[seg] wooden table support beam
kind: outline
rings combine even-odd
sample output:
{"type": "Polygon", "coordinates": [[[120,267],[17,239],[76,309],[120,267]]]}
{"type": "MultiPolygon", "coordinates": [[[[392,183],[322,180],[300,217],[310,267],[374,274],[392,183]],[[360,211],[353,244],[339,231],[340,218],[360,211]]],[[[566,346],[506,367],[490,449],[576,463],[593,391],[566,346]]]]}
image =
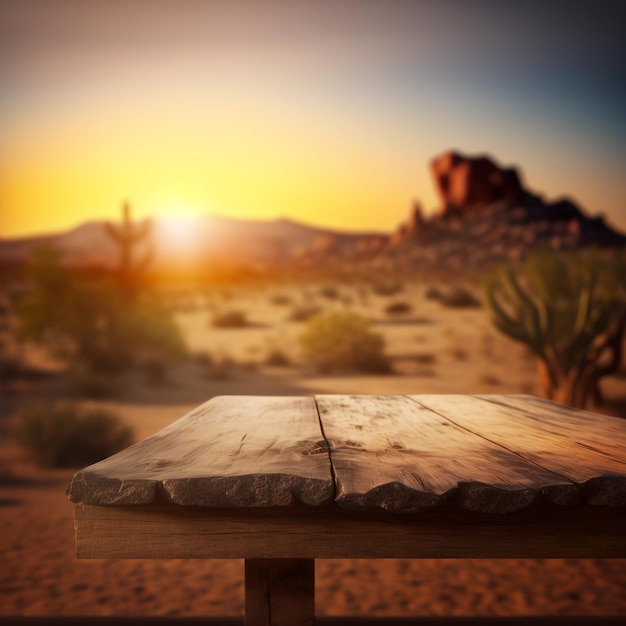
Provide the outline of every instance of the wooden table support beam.
{"type": "Polygon", "coordinates": [[[315,619],[315,598],[314,594],[315,576],[315,559],[245,559],[245,626],[313,626],[315,619]]]}

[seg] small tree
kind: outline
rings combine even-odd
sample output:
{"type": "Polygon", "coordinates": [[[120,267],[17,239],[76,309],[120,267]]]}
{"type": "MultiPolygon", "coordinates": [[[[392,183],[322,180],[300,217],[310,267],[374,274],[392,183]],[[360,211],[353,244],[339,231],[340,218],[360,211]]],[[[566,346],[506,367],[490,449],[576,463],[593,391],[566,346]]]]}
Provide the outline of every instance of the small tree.
{"type": "Polygon", "coordinates": [[[499,330],[513,339],[527,345],[536,357],[544,395],[550,399],[584,409],[591,399],[598,406],[604,403],[599,383],[601,378],[617,371],[621,363],[623,338],[626,325],[626,255],[623,251],[611,257],[598,251],[589,250],[583,252],[558,254],[541,251],[530,255],[518,273],[506,266],[485,282],[486,301],[494,324],[499,330]]]}

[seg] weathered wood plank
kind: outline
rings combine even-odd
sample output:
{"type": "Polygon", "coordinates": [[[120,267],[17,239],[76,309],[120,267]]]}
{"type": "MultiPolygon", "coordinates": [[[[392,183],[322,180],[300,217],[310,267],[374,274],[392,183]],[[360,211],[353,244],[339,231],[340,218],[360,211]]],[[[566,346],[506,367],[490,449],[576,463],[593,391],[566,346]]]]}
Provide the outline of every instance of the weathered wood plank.
{"type": "Polygon", "coordinates": [[[427,406],[441,415],[538,465],[573,481],[578,485],[586,502],[596,505],[626,506],[626,420],[577,410],[531,396],[431,396],[410,396],[422,406],[427,406]]]}
{"type": "Polygon", "coordinates": [[[418,558],[626,558],[626,509],[587,506],[548,508],[533,507],[507,515],[482,514],[447,505],[417,514],[392,515],[383,511],[351,511],[337,506],[240,509],[215,509],[161,505],[110,507],[76,504],[74,510],[78,558],[418,558]]]}
{"type": "Polygon", "coordinates": [[[162,499],[181,505],[220,507],[251,507],[284,506],[299,502],[311,505],[320,505],[332,500],[334,493],[334,484],[330,469],[326,442],[322,435],[314,399],[301,397],[215,397],[174,423],[144,441],[77,473],[67,491],[71,501],[105,505],[145,504],[162,499]]]}
{"type": "Polygon", "coordinates": [[[406,396],[321,396],[316,397],[324,433],[329,443],[331,460],[336,481],[336,503],[347,508],[379,507],[391,512],[415,512],[428,509],[454,498],[454,502],[467,509],[495,513],[511,512],[529,506],[540,497],[554,503],[572,505],[579,501],[579,492],[574,483],[525,460],[519,456],[456,425],[406,396]]]}
{"type": "Polygon", "coordinates": [[[245,626],[313,626],[315,619],[315,559],[306,559],[282,558],[278,559],[245,559],[245,626]]]}
{"type": "MultiPolygon", "coordinates": [[[[334,617],[316,617],[315,626],[623,626],[626,622],[624,617],[608,617],[596,615],[586,616],[532,616],[494,617],[425,616],[411,617],[362,617],[356,616],[334,617]]],[[[78,617],[0,617],[0,626],[119,626],[121,621],[120,617],[99,617],[82,616],[78,617]]],[[[228,617],[223,618],[207,617],[184,617],[180,618],[164,617],[125,617],[122,621],[129,626],[244,626],[244,618],[228,617]]]]}

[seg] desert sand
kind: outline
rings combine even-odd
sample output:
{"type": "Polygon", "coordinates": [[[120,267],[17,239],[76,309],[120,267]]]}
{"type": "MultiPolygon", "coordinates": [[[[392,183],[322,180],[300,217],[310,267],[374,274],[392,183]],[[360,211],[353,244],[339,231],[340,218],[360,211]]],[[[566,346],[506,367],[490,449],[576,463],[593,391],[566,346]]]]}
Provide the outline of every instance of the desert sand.
{"type": "MultiPolygon", "coordinates": [[[[539,393],[533,360],[522,347],[496,333],[482,308],[451,309],[425,297],[426,285],[408,285],[393,295],[381,295],[363,286],[337,285],[329,292],[322,283],[296,287],[283,285],[206,293],[186,291],[171,297],[194,358],[171,367],[165,382],[155,386],[139,373],[131,376],[116,399],[79,402],[111,408],[134,429],[137,441],[148,436],[215,395],[303,395],[317,393],[539,393]],[[295,307],[307,304],[323,309],[350,308],[372,319],[372,329],[383,334],[395,373],[387,375],[319,375],[302,363],[297,338],[304,324],[287,319],[295,307]],[[231,310],[245,311],[249,324],[241,328],[217,329],[209,323],[214,314],[231,310]],[[277,347],[289,358],[287,366],[266,365],[267,355],[277,347]],[[389,303],[401,301],[412,306],[409,312],[393,316],[384,312],[389,303]],[[207,353],[215,365],[207,368],[207,353]]],[[[243,613],[243,562],[234,560],[190,561],[78,561],[74,554],[72,511],[64,491],[74,471],[39,469],[9,437],[13,412],[25,401],[50,401],[67,396],[61,376],[40,383],[8,386],[0,402],[0,554],[0,614],[4,616],[101,615],[140,615],[229,616],[243,613]]],[[[433,615],[626,615],[626,560],[389,560],[318,560],[316,611],[320,615],[418,616],[433,615]]],[[[614,409],[624,407],[624,375],[606,381],[605,389],[614,409]]]]}

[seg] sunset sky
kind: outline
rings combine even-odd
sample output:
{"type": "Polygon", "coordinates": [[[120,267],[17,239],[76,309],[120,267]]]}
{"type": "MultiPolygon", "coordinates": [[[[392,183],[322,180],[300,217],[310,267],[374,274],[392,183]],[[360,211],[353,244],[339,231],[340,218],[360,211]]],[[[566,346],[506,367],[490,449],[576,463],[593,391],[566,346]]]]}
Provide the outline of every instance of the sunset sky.
{"type": "Polygon", "coordinates": [[[135,217],[216,214],[263,220],[283,216],[315,224],[355,230],[389,230],[406,217],[412,200],[418,197],[429,211],[439,207],[428,165],[431,158],[447,149],[489,154],[503,165],[519,165],[527,186],[551,199],[569,194],[592,213],[604,213],[615,227],[626,228],[626,2],[561,0],[413,0],[285,2],[219,0],[2,0],[0,7],[0,238],[67,229],[89,219],[118,218],[122,199],[131,200],[135,217]]]}

